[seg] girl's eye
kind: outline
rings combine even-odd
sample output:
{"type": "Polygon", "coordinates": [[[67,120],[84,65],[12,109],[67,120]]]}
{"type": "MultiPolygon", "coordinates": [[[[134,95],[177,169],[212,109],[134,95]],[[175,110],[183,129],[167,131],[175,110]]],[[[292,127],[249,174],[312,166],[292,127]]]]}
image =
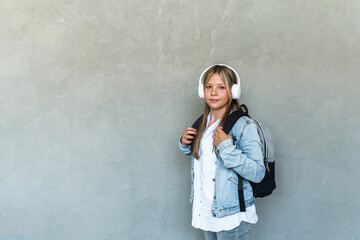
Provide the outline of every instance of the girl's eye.
{"type": "Polygon", "coordinates": [[[220,87],[218,88],[222,90],[226,88],[224,86],[220,86],[220,87]]]}
{"type": "Polygon", "coordinates": [[[212,87],[210,86],[206,86],[206,89],[210,89],[212,87]]]}

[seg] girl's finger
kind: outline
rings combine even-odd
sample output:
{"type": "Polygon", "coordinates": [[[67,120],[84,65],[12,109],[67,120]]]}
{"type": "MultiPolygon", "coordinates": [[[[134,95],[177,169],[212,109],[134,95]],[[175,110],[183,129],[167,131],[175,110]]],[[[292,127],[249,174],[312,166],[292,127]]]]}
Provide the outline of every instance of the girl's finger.
{"type": "Polygon", "coordinates": [[[194,128],[189,127],[185,129],[187,130],[185,131],[191,131],[196,132],[198,131],[194,128]]]}
{"type": "Polygon", "coordinates": [[[222,131],[220,127],[218,127],[214,130],[219,133],[222,131]]]}
{"type": "Polygon", "coordinates": [[[186,129],[185,128],[184,133],[193,132],[197,132],[195,131],[190,129],[186,129]]]}
{"type": "Polygon", "coordinates": [[[190,131],[188,132],[186,132],[185,135],[196,135],[198,133],[190,131]]]}
{"type": "Polygon", "coordinates": [[[195,137],[191,135],[186,135],[185,138],[188,139],[193,139],[195,137]]]}

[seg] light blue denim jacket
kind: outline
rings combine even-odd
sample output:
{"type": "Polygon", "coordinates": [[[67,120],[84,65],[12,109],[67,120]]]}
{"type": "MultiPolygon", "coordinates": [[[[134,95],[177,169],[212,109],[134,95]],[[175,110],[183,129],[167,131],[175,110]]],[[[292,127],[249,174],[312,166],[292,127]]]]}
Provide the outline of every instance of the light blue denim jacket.
{"type": "MultiPolygon", "coordinates": [[[[232,128],[229,133],[233,139],[228,139],[221,142],[216,149],[217,154],[214,196],[212,207],[212,215],[215,217],[222,217],[238,213],[240,210],[238,195],[238,178],[236,172],[244,178],[243,183],[245,207],[248,207],[254,204],[253,191],[251,185],[247,180],[257,183],[261,181],[265,174],[265,169],[259,136],[257,131],[257,127],[253,121],[247,117],[240,117],[232,128]]],[[[191,154],[189,145],[184,145],[179,142],[180,149],[184,151],[185,155],[191,155],[191,177],[192,183],[191,187],[190,202],[192,202],[194,194],[194,188],[193,184],[194,176],[194,158],[191,154]]]]}

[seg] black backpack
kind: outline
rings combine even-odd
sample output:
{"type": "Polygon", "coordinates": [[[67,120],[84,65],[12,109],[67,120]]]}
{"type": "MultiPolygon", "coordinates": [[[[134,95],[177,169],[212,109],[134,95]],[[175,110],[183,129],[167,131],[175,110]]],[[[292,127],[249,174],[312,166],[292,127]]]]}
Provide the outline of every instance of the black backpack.
{"type": "MultiPolygon", "coordinates": [[[[274,150],[274,146],[271,134],[270,128],[264,124],[259,122],[248,115],[248,110],[245,105],[241,105],[242,110],[238,110],[231,113],[227,118],[225,122],[223,127],[223,131],[228,134],[233,126],[237,121],[241,117],[246,116],[250,118],[254,121],[257,126],[258,131],[260,139],[262,146],[262,152],[264,156],[264,163],[266,170],[265,175],[263,179],[260,183],[254,183],[250,181],[253,190],[253,194],[255,198],[260,197],[265,197],[271,194],[276,187],[275,176],[275,167],[274,150]]],[[[241,213],[246,211],[244,198],[243,191],[242,177],[238,174],[238,189],[240,208],[241,213]]],[[[191,127],[198,129],[201,122],[203,116],[200,116],[194,123],[191,127]]]]}

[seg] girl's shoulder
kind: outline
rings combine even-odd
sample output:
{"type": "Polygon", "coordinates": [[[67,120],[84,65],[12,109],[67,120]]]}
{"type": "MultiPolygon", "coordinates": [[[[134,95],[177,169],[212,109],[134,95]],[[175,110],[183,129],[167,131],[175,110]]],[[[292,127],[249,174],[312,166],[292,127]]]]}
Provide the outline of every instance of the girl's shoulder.
{"type": "Polygon", "coordinates": [[[246,126],[252,123],[253,124],[255,124],[253,120],[249,117],[247,116],[243,116],[239,118],[234,125],[232,129],[241,128],[242,126],[246,126]]]}
{"type": "Polygon", "coordinates": [[[230,135],[231,135],[237,138],[241,138],[245,131],[256,132],[257,134],[257,127],[255,123],[252,119],[247,116],[244,116],[239,118],[230,131],[230,135]]]}

